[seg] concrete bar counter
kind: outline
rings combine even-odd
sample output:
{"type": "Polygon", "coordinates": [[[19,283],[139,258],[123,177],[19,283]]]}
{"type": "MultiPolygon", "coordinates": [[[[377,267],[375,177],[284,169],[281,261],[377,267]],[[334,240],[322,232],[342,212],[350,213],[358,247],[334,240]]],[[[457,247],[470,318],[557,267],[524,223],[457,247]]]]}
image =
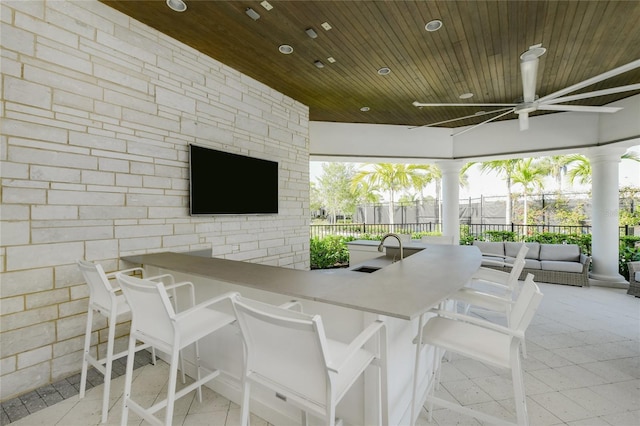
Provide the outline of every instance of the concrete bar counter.
{"type": "MultiPolygon", "coordinates": [[[[169,252],[147,254],[124,257],[124,261],[144,267],[149,274],[172,273],[178,281],[194,282],[197,302],[230,291],[236,291],[247,297],[278,304],[295,299],[300,301],[305,312],[322,315],[327,335],[339,340],[350,341],[371,321],[381,319],[388,325],[388,396],[389,420],[392,425],[409,424],[413,368],[415,357],[415,347],[412,342],[417,330],[418,318],[466,284],[473,273],[480,267],[481,255],[477,247],[469,246],[423,244],[422,250],[400,261],[394,261],[392,256],[381,255],[348,268],[324,271],[305,271],[244,262],[169,252]],[[357,269],[376,270],[372,273],[358,272],[357,269]]],[[[232,326],[201,344],[202,365],[221,369],[225,374],[209,385],[212,389],[235,402],[239,401],[239,380],[242,363],[242,347],[238,329],[232,326]]],[[[373,425],[378,408],[374,398],[378,381],[377,372],[371,371],[354,387],[337,408],[337,415],[343,419],[346,425],[373,425]]],[[[257,390],[252,396],[251,411],[274,425],[299,423],[299,412],[269,393],[257,390]]],[[[421,371],[430,372],[430,351],[424,351],[425,359],[421,361],[421,371]]],[[[187,299],[178,295],[178,301],[187,299]]]]}

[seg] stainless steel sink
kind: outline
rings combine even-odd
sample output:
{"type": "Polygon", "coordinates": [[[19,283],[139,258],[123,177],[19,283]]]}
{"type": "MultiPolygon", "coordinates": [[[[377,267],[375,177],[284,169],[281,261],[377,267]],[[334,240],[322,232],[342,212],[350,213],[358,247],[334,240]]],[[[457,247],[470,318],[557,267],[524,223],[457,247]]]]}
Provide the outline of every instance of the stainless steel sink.
{"type": "Polygon", "coordinates": [[[353,271],[367,273],[372,273],[380,269],[382,269],[381,267],[365,266],[361,266],[359,267],[351,270],[353,271]]]}

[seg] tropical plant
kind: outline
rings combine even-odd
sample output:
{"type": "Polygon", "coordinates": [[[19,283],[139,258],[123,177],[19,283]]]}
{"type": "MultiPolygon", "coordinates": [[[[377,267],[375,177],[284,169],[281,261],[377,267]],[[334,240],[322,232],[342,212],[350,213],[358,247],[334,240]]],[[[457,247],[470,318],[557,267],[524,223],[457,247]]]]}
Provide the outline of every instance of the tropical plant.
{"type": "MultiPolygon", "coordinates": [[[[381,198],[378,192],[379,188],[372,186],[366,181],[361,181],[354,185],[352,182],[351,187],[351,191],[353,195],[353,199],[355,203],[362,204],[375,203],[379,202],[381,198]]],[[[368,223],[367,216],[367,210],[365,207],[363,210],[364,219],[364,223],[368,223]]]]}
{"type": "Polygon", "coordinates": [[[590,162],[588,158],[581,154],[570,155],[568,164],[570,167],[568,170],[567,175],[572,184],[576,182],[580,184],[591,184],[591,166],[590,162]]]}
{"type": "MultiPolygon", "coordinates": [[[[567,175],[572,183],[576,181],[581,184],[591,184],[592,178],[592,170],[590,160],[585,156],[580,154],[577,154],[569,156],[567,165],[573,166],[568,170],[567,175]]],[[[626,159],[638,162],[640,162],[640,154],[633,151],[629,151],[622,155],[620,159],[626,159]]]]}
{"type": "Polygon", "coordinates": [[[507,187],[507,197],[506,216],[505,220],[506,224],[510,224],[512,221],[512,178],[518,163],[522,160],[518,159],[509,159],[507,160],[495,160],[481,163],[480,167],[482,172],[492,171],[497,173],[499,177],[501,177],[505,180],[507,187]]]}
{"type": "Polygon", "coordinates": [[[393,232],[394,224],[395,198],[402,191],[407,189],[420,187],[426,185],[426,169],[425,165],[416,165],[396,163],[378,163],[376,164],[366,164],[355,176],[352,181],[352,188],[364,182],[370,187],[378,188],[389,193],[389,214],[391,229],[393,232]]]}
{"type": "Polygon", "coordinates": [[[539,167],[548,175],[554,179],[556,183],[557,191],[561,192],[563,188],[563,175],[565,175],[567,171],[567,166],[571,157],[567,155],[563,155],[561,156],[553,156],[543,157],[539,163],[539,167]]]}
{"type": "Polygon", "coordinates": [[[523,223],[526,227],[528,223],[528,197],[535,188],[541,189],[543,185],[543,180],[546,174],[544,169],[539,167],[533,162],[533,158],[529,158],[518,162],[515,167],[511,176],[511,180],[512,184],[520,184],[523,188],[523,207],[524,211],[523,216],[523,223]]]}

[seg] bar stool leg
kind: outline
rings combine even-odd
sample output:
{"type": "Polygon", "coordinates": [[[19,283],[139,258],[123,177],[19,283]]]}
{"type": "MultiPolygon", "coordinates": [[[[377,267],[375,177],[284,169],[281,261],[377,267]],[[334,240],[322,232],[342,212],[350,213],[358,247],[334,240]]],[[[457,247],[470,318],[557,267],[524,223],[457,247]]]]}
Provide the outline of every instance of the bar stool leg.
{"type": "Polygon", "coordinates": [[[111,383],[114,345],[116,321],[116,315],[111,315],[109,318],[108,334],[107,351],[105,361],[104,387],[103,392],[102,417],[102,423],[106,423],[108,414],[110,390],[111,383]]]}
{"type": "Polygon", "coordinates": [[[126,425],[128,420],[129,400],[131,395],[131,391],[133,376],[133,372],[135,352],[136,341],[134,337],[130,335],[129,342],[127,358],[126,370],[125,383],[125,387],[123,395],[123,403],[121,423],[122,425],[126,425]]]}
{"type": "Polygon", "coordinates": [[[171,426],[174,408],[176,384],[177,378],[179,358],[179,354],[178,345],[174,343],[172,350],[168,384],[167,399],[165,422],[165,426],[171,426]]]}
{"type": "Polygon", "coordinates": [[[88,360],[90,348],[92,329],[93,312],[93,308],[89,307],[87,315],[87,323],[86,327],[84,348],[83,355],[83,360],[81,374],[81,380],[79,396],[80,399],[84,398],[86,389],[86,385],[88,368],[88,360]]]}

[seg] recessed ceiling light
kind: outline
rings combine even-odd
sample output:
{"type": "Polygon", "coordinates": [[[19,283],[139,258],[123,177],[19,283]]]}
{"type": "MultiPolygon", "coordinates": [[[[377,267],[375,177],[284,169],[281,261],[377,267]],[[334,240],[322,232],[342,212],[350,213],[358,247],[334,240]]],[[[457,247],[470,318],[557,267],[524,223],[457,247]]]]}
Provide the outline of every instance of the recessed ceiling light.
{"type": "Polygon", "coordinates": [[[325,22],[321,24],[322,28],[326,30],[327,31],[333,28],[332,27],[328,22],[327,22],[325,22]]]}
{"type": "Polygon", "coordinates": [[[278,49],[282,54],[291,54],[293,51],[294,50],[292,46],[285,44],[281,45],[280,45],[278,49]]]}
{"type": "Polygon", "coordinates": [[[318,68],[323,68],[325,67],[324,62],[323,64],[320,60],[316,60],[314,63],[314,65],[318,68]]]}
{"type": "Polygon", "coordinates": [[[246,8],[245,13],[255,21],[256,20],[260,18],[260,16],[256,11],[251,8],[246,8]]]}
{"type": "Polygon", "coordinates": [[[377,73],[380,75],[387,75],[391,73],[391,69],[387,67],[383,67],[379,69],[378,68],[377,73]]]}
{"type": "Polygon", "coordinates": [[[314,39],[318,37],[318,35],[313,28],[309,28],[305,30],[306,34],[311,38],[314,39]]]}
{"type": "Polygon", "coordinates": [[[366,106],[364,106],[360,108],[360,111],[365,112],[366,112],[370,111],[370,107],[366,106]]]}
{"type": "Polygon", "coordinates": [[[273,8],[273,6],[267,1],[265,0],[260,3],[262,7],[268,11],[272,10],[273,8]]]}
{"type": "Polygon", "coordinates": [[[432,20],[425,25],[425,30],[431,32],[433,32],[439,30],[443,25],[442,21],[438,20],[432,20]]]}
{"type": "Polygon", "coordinates": [[[460,99],[468,99],[474,96],[473,93],[467,92],[469,93],[464,93],[460,95],[459,96],[460,99]]]}
{"type": "Polygon", "coordinates": [[[167,0],[166,3],[168,7],[177,12],[184,12],[187,8],[187,7],[186,3],[182,0],[167,0]]]}
{"type": "Polygon", "coordinates": [[[331,63],[335,63],[336,61],[336,59],[332,57],[328,57],[327,60],[327,61],[331,63]]]}

